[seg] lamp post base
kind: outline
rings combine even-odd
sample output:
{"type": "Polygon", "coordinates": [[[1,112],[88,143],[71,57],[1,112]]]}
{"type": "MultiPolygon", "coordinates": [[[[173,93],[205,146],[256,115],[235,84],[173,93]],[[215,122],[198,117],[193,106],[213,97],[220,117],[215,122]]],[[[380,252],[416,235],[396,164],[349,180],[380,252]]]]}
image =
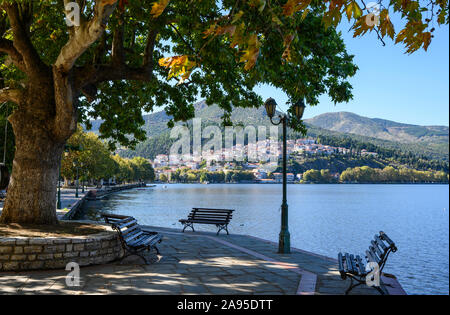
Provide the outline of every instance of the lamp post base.
{"type": "Polygon", "coordinates": [[[279,235],[279,246],[278,253],[283,254],[290,254],[290,235],[288,231],[281,231],[279,235]]]}
{"type": "Polygon", "coordinates": [[[282,211],[282,223],[280,232],[279,237],[279,246],[278,253],[283,254],[290,254],[290,235],[287,222],[288,222],[287,216],[288,216],[288,204],[283,202],[281,209],[282,211]]]}

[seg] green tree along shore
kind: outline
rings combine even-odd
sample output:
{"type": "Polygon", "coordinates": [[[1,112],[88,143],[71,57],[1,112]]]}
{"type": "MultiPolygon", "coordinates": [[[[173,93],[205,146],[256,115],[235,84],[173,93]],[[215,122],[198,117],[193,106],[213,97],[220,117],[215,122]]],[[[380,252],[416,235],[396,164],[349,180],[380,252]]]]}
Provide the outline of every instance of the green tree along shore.
{"type": "MultiPolygon", "coordinates": [[[[421,183],[436,183],[447,184],[449,181],[449,175],[441,171],[420,171],[404,168],[397,169],[391,166],[380,169],[363,166],[362,167],[348,168],[340,174],[331,173],[328,169],[317,170],[313,169],[308,170],[303,173],[300,183],[304,184],[311,183],[334,184],[341,183],[379,183],[390,184],[394,183],[398,184],[421,183]]],[[[255,181],[253,173],[249,171],[227,171],[209,172],[206,170],[192,170],[188,168],[182,168],[177,170],[171,175],[170,182],[177,183],[247,183],[255,181]]],[[[169,181],[168,177],[163,173],[160,177],[160,181],[165,182],[169,181]]],[[[269,178],[273,178],[273,174],[269,174],[269,178]]]]}
{"type": "Polygon", "coordinates": [[[363,166],[361,167],[349,168],[336,177],[331,174],[329,170],[318,170],[312,169],[305,172],[302,177],[301,183],[449,183],[449,176],[445,172],[439,171],[419,171],[411,169],[403,168],[396,169],[392,166],[388,166],[382,169],[378,169],[367,166],[363,166]]]}
{"type": "Polygon", "coordinates": [[[77,173],[77,167],[80,180],[94,182],[104,179],[115,178],[118,182],[154,181],[155,177],[154,169],[147,159],[140,157],[135,157],[131,159],[123,158],[118,155],[112,155],[109,150],[107,145],[98,138],[98,136],[91,132],[87,133],[83,131],[79,126],[77,132],[68,140],[66,148],[62,158],[61,167],[61,175],[67,180],[75,180],[77,173]]]}

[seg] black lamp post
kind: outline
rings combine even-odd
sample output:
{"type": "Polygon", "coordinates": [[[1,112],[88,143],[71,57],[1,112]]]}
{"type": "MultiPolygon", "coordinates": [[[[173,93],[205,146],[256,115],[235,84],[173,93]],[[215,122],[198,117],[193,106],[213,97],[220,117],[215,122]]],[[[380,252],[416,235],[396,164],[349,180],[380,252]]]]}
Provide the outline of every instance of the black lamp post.
{"type": "Polygon", "coordinates": [[[78,198],[79,196],[78,190],[79,188],[79,182],[78,169],[79,171],[78,163],[73,163],[76,165],[74,165],[76,168],[76,189],[75,198],[78,198]]]}
{"type": "MultiPolygon", "coordinates": [[[[278,253],[285,254],[290,253],[290,234],[288,228],[288,215],[287,192],[287,144],[286,146],[287,138],[287,125],[290,121],[291,117],[286,114],[282,114],[278,115],[279,119],[278,123],[273,122],[273,118],[275,115],[277,103],[273,98],[269,98],[265,103],[266,112],[269,117],[272,124],[277,125],[282,124],[283,130],[283,195],[281,209],[281,230],[279,236],[279,246],[278,253]]],[[[302,118],[305,108],[304,100],[300,100],[300,101],[293,104],[293,109],[296,117],[299,121],[302,118]]]]}
{"type": "Polygon", "coordinates": [[[61,164],[60,162],[59,169],[58,178],[58,182],[57,199],[57,209],[61,209],[61,177],[61,164]]]}
{"type": "Polygon", "coordinates": [[[83,177],[85,176],[84,171],[84,165],[81,161],[80,165],[82,172],[81,171],[82,175],[82,179],[83,178],[81,183],[82,187],[82,194],[86,193],[85,192],[84,183],[85,178],[83,177]]]}

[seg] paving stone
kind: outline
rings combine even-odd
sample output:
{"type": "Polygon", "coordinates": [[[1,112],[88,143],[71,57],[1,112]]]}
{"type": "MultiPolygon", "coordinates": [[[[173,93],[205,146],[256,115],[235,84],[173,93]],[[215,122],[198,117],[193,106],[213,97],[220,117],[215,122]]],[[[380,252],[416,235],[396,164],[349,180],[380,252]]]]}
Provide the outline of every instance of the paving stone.
{"type": "MultiPolygon", "coordinates": [[[[0,272],[0,293],[13,294],[19,291],[23,294],[196,294],[256,294],[260,295],[283,294],[295,294],[302,276],[291,269],[284,269],[285,265],[312,271],[318,274],[316,289],[319,294],[343,294],[348,283],[340,279],[335,263],[328,259],[315,257],[307,253],[294,252],[290,255],[278,255],[276,245],[243,236],[236,235],[215,237],[211,232],[207,238],[198,233],[194,237],[178,234],[166,234],[160,248],[161,256],[149,255],[153,263],[146,266],[142,259],[136,256],[130,256],[123,260],[108,264],[81,268],[81,286],[76,288],[68,287],[65,282],[66,272],[63,268],[59,270],[10,273],[0,272]],[[280,265],[253,255],[254,251],[275,261],[286,263],[280,265]],[[227,242],[243,248],[243,251],[228,246],[213,239],[227,242]]],[[[75,253],[90,264],[89,252],[108,253],[100,245],[87,246],[85,240],[81,239],[66,243],[54,243],[50,245],[45,241],[39,241],[33,245],[23,244],[23,254],[33,254],[33,262],[42,263],[39,259],[48,254],[42,252],[44,246],[63,252],[63,257],[75,253]]],[[[375,290],[358,288],[354,294],[378,294],[375,290]]],[[[20,250],[15,253],[6,253],[3,255],[21,255],[20,250]]],[[[59,262],[60,254],[57,252],[55,262],[59,262]]],[[[6,244],[0,244],[0,248],[11,247],[6,244]]]]}

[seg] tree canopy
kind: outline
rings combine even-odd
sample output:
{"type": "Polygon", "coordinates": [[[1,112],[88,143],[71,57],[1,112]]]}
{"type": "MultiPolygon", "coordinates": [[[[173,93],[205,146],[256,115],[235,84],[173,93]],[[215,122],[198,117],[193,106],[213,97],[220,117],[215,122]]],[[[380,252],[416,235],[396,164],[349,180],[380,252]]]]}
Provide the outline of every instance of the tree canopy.
{"type": "MultiPolygon", "coordinates": [[[[375,7],[370,7],[360,0],[132,0],[0,0],[0,102],[14,102],[14,112],[9,118],[15,134],[16,149],[8,195],[0,220],[4,222],[57,223],[54,191],[56,187],[60,157],[65,143],[76,130],[77,122],[100,118],[105,120],[100,128],[101,136],[114,144],[130,146],[144,139],[142,111],[149,112],[161,106],[172,119],[169,128],[176,121],[188,120],[195,115],[193,103],[200,96],[209,104],[217,104],[224,110],[223,123],[229,125],[232,107],[259,107],[263,102],[253,89],[260,84],[268,84],[285,91],[291,103],[303,99],[311,106],[318,105],[319,95],[328,94],[335,103],[346,102],[353,97],[348,79],[358,71],[336,27],[344,16],[352,23],[355,36],[375,32],[382,42],[387,36],[404,45],[407,53],[429,48],[436,25],[448,24],[448,0],[419,1],[405,0],[377,1],[375,7]],[[392,22],[391,13],[400,15],[400,31],[392,22]]],[[[301,122],[293,120],[291,125],[300,131],[306,131],[301,122]]]]}

